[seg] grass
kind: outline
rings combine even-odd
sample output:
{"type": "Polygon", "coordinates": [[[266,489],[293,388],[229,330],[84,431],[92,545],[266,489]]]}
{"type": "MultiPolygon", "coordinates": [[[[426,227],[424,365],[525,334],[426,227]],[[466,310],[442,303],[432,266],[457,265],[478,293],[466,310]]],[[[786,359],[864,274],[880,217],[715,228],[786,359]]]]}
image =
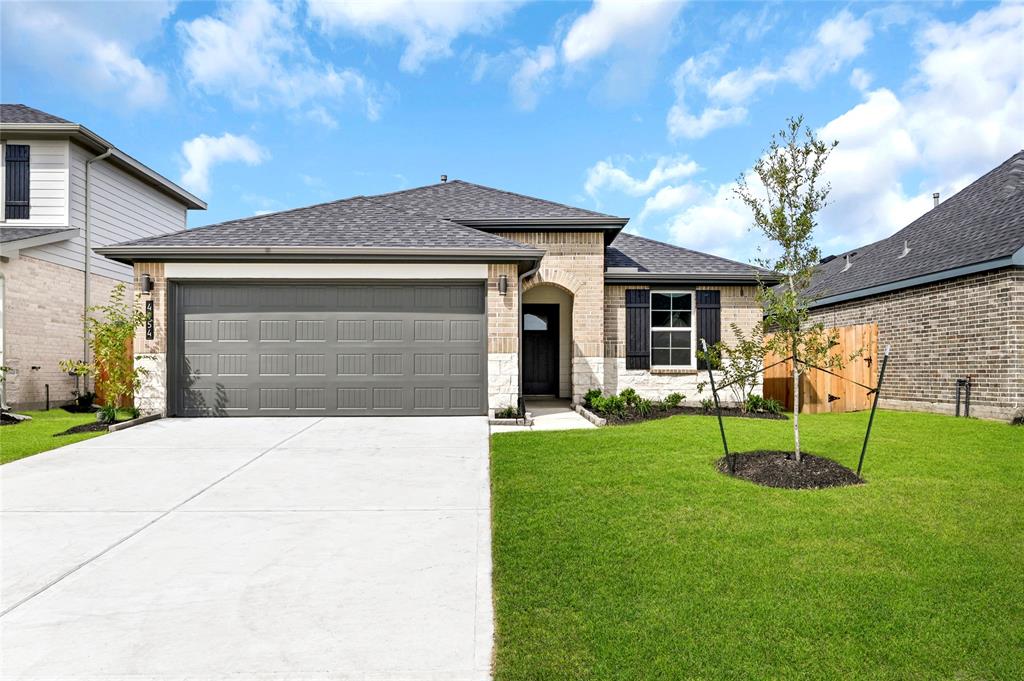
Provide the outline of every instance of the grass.
{"type": "MultiPolygon", "coordinates": [[[[714,472],[713,463],[722,453],[714,417],[686,416],[598,430],[499,434],[492,439],[493,545],[497,632],[496,681],[527,679],[1018,679],[1024,660],[1024,427],[934,415],[878,412],[864,468],[867,485],[811,491],[768,489],[714,472]]],[[[834,458],[855,470],[868,414],[801,415],[804,450],[834,458]]],[[[732,451],[792,447],[792,422],[727,418],[727,433],[732,451]]]]}
{"type": "MultiPolygon", "coordinates": [[[[27,411],[18,413],[31,416],[33,420],[19,424],[0,427],[0,464],[4,464],[39,453],[104,434],[103,431],[54,437],[55,434],[77,425],[95,422],[95,413],[69,413],[57,407],[48,411],[27,411]]],[[[118,421],[131,417],[127,410],[118,410],[118,421]]]]}

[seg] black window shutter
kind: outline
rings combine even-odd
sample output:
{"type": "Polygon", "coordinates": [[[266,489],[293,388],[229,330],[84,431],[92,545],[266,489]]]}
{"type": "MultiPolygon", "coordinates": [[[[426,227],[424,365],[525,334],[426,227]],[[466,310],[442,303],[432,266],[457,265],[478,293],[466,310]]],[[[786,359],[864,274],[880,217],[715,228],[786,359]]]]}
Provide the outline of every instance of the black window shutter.
{"type": "Polygon", "coordinates": [[[626,369],[649,369],[650,365],[650,291],[643,289],[627,289],[625,292],[626,314],[626,369]]]}
{"type": "MultiPolygon", "coordinates": [[[[697,347],[701,350],[700,340],[704,338],[709,348],[721,340],[720,290],[703,290],[697,292],[697,347]]],[[[703,359],[698,359],[698,369],[707,369],[707,364],[703,359]]]]}
{"type": "Polygon", "coordinates": [[[5,188],[5,219],[26,219],[30,218],[29,185],[29,145],[7,144],[5,156],[5,173],[6,177],[5,188]]]}

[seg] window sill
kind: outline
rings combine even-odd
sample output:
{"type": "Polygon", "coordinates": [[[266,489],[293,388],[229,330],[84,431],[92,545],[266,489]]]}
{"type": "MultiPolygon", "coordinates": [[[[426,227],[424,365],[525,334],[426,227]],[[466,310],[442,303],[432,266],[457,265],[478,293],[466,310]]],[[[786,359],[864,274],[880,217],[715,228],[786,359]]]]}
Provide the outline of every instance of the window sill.
{"type": "Polygon", "coordinates": [[[687,375],[695,375],[699,372],[697,369],[686,367],[653,367],[649,370],[651,374],[687,375]]]}

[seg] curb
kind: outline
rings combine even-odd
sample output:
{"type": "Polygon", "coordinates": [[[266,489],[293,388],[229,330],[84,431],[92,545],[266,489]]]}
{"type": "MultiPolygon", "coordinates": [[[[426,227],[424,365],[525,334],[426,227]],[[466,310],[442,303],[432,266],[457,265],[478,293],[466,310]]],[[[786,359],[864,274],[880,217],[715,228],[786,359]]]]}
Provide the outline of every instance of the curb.
{"type": "Polygon", "coordinates": [[[108,426],[108,432],[114,432],[126,429],[162,418],[162,414],[157,413],[118,423],[108,426]]]}
{"type": "Polygon", "coordinates": [[[588,410],[580,404],[573,405],[574,410],[596,426],[601,427],[607,425],[607,420],[596,415],[588,410]]]}

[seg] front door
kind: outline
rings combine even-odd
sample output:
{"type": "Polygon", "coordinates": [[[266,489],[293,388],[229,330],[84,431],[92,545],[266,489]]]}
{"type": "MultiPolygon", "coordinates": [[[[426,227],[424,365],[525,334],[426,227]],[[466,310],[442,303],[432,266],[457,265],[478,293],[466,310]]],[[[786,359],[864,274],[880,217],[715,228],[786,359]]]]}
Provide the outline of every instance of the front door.
{"type": "Polygon", "coordinates": [[[558,374],[559,304],[524,304],[523,339],[524,352],[523,365],[523,375],[524,393],[528,395],[558,395],[558,374]]]}

